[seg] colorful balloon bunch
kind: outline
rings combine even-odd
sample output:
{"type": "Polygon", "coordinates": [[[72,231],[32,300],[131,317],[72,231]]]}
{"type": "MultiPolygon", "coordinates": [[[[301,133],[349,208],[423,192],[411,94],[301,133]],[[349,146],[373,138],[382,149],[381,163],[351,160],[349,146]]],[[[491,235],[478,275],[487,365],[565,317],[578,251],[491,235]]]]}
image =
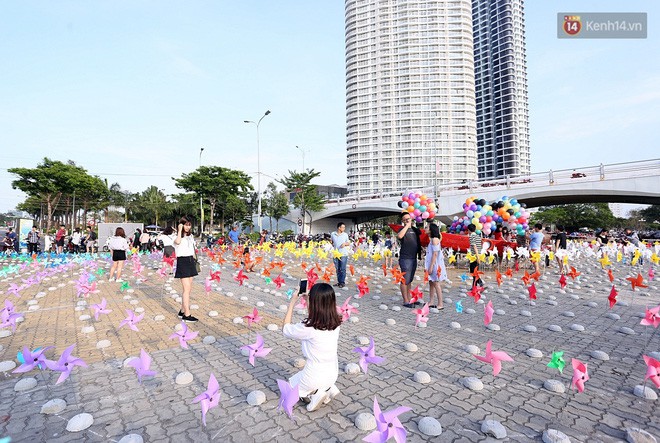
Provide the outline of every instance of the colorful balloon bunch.
{"type": "Polygon", "coordinates": [[[450,232],[455,233],[467,232],[469,224],[474,224],[477,229],[477,234],[482,232],[486,235],[490,235],[498,226],[505,226],[518,235],[523,235],[528,228],[528,219],[530,214],[525,209],[525,205],[520,203],[515,199],[504,196],[499,200],[488,205],[485,199],[479,199],[475,197],[469,197],[463,205],[465,216],[460,218],[455,216],[449,230],[450,232]]]}
{"type": "Polygon", "coordinates": [[[424,220],[432,220],[435,216],[437,209],[433,199],[418,191],[408,193],[404,193],[398,205],[404,211],[408,211],[417,223],[421,222],[424,220]]]}

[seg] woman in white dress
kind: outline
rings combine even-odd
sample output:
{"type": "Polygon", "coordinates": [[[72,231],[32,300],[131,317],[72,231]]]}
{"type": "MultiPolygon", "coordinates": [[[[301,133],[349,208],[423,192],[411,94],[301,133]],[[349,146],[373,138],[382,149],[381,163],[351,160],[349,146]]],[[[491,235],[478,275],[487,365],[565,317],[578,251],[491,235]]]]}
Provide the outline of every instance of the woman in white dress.
{"type": "Polygon", "coordinates": [[[309,397],[307,408],[310,412],[315,410],[322,404],[326,404],[341,392],[335,385],[338,375],[338,340],[341,322],[341,318],[337,311],[335,294],[332,286],[326,283],[317,283],[311,289],[308,296],[303,293],[303,297],[307,297],[308,317],[300,323],[291,324],[293,310],[298,301],[298,290],[292,297],[284,320],[283,333],[286,337],[301,340],[302,344],[302,352],[306,362],[304,368],[289,379],[290,386],[298,386],[300,397],[304,400],[309,397]]]}
{"type": "Polygon", "coordinates": [[[441,236],[438,225],[434,223],[430,225],[430,243],[427,248],[425,260],[425,268],[429,277],[430,292],[429,307],[432,308],[443,309],[441,281],[447,280],[447,275],[441,245],[441,236]],[[434,295],[437,300],[437,305],[433,304],[434,295]]]}

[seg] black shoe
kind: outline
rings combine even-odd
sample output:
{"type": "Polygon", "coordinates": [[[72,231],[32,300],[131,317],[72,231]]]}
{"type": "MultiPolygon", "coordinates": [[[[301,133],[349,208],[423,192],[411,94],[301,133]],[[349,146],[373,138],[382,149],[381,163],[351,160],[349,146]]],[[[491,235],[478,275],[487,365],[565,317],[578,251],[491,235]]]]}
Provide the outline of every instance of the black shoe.
{"type": "Polygon", "coordinates": [[[413,308],[414,306],[414,304],[410,303],[404,303],[403,306],[409,308],[413,308]]]}
{"type": "Polygon", "coordinates": [[[197,318],[191,315],[187,316],[183,315],[182,318],[183,321],[188,322],[197,322],[198,320],[197,318]]]}
{"type": "Polygon", "coordinates": [[[418,306],[422,304],[422,302],[417,301],[413,303],[413,305],[418,306]]]}
{"type": "Polygon", "coordinates": [[[437,305],[430,305],[429,308],[433,308],[437,309],[437,305]]]}
{"type": "Polygon", "coordinates": [[[340,283],[337,283],[332,286],[339,287],[342,285],[340,283]]]}
{"type": "Polygon", "coordinates": [[[183,311],[180,310],[178,313],[178,317],[180,318],[184,317],[184,315],[183,311]]]}
{"type": "Polygon", "coordinates": [[[337,285],[339,288],[344,288],[345,286],[345,284],[343,283],[341,283],[337,285]]]}

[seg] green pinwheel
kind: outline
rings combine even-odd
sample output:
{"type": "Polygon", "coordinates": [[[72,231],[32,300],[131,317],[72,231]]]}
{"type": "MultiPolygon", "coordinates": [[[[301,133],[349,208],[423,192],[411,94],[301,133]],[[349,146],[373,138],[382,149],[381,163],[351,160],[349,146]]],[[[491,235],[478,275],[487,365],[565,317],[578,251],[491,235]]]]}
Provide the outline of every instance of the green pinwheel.
{"type": "Polygon", "coordinates": [[[96,274],[100,277],[104,275],[105,274],[105,270],[101,268],[99,268],[96,274]]]}
{"type": "Polygon", "coordinates": [[[126,281],[121,284],[120,291],[123,292],[128,289],[130,289],[130,285],[129,282],[126,281]]]}
{"type": "Polygon", "coordinates": [[[272,281],[271,277],[265,277],[265,279],[264,279],[266,284],[271,284],[272,282],[272,281]]]}
{"type": "Polygon", "coordinates": [[[558,351],[552,353],[551,361],[546,365],[549,367],[558,369],[560,373],[562,373],[566,363],[565,362],[563,358],[564,351],[558,351]]]}

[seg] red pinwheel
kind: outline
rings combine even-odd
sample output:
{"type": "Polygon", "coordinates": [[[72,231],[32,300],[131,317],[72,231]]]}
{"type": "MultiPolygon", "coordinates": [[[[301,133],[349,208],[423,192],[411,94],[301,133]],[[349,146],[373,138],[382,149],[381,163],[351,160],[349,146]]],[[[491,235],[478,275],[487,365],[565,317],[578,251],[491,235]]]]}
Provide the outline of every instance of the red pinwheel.
{"type": "Polygon", "coordinates": [[[528,291],[530,300],[536,300],[537,298],[536,296],[537,290],[534,282],[532,282],[532,284],[528,287],[528,291]]]}
{"type": "Polygon", "coordinates": [[[426,324],[428,320],[429,310],[429,305],[427,302],[422,308],[416,309],[415,308],[414,314],[415,312],[416,316],[415,326],[418,327],[419,323],[423,323],[426,324]]]}
{"type": "Polygon", "coordinates": [[[244,316],[242,318],[247,320],[248,323],[248,327],[251,327],[253,322],[257,323],[262,320],[262,319],[261,315],[260,317],[258,311],[255,307],[252,313],[244,316]]]}
{"type": "Polygon", "coordinates": [[[369,293],[370,291],[370,289],[367,282],[362,282],[364,283],[358,283],[357,287],[359,292],[359,294],[358,298],[360,298],[369,293]]]}
{"type": "Polygon", "coordinates": [[[650,309],[647,308],[645,312],[645,317],[640,322],[640,324],[650,326],[657,328],[660,324],[660,305],[650,309]]]}
{"type": "Polygon", "coordinates": [[[643,284],[643,277],[640,273],[635,277],[627,277],[626,280],[630,281],[632,286],[632,290],[634,291],[637,287],[643,288],[647,288],[648,286],[643,284]]]}
{"type": "Polygon", "coordinates": [[[495,270],[496,280],[499,288],[500,285],[501,287],[503,276],[502,278],[502,274],[497,270],[495,270]]]}
{"type": "Polygon", "coordinates": [[[614,277],[613,273],[611,269],[608,269],[608,270],[607,274],[610,281],[612,284],[614,281],[614,277]]]}
{"type": "Polygon", "coordinates": [[[75,366],[87,367],[87,364],[82,359],[70,356],[76,344],[74,344],[65,349],[65,350],[61,355],[57,362],[47,360],[45,363],[48,368],[55,371],[62,372],[56,383],[56,385],[66,380],[75,366]]]}
{"type": "Polygon", "coordinates": [[[341,307],[337,307],[338,314],[339,313],[342,317],[342,322],[344,322],[349,319],[351,314],[356,313],[357,315],[358,311],[357,308],[356,308],[350,304],[350,301],[352,297],[348,297],[344,302],[341,307]]]}
{"type": "Polygon", "coordinates": [[[308,282],[307,286],[308,292],[318,280],[319,277],[314,268],[310,268],[306,273],[308,282]]]}
{"type": "Polygon", "coordinates": [[[221,278],[221,272],[219,271],[210,271],[210,276],[209,276],[211,281],[215,281],[220,282],[221,278]]]}
{"type": "Polygon", "coordinates": [[[419,286],[418,286],[410,291],[411,298],[410,303],[415,303],[423,299],[423,294],[422,290],[419,289],[419,286]]]}
{"type": "Polygon", "coordinates": [[[513,358],[509,356],[506,352],[502,351],[491,351],[492,340],[489,340],[486,345],[486,355],[482,356],[474,355],[479,360],[491,364],[493,368],[493,376],[497,376],[500,372],[502,368],[502,361],[507,361],[514,362],[513,358]]]}
{"type": "Polygon", "coordinates": [[[476,304],[480,299],[481,297],[481,293],[484,289],[484,287],[478,285],[474,285],[471,289],[471,290],[467,292],[467,295],[474,298],[476,304]]]}
{"type": "Polygon", "coordinates": [[[382,267],[383,272],[383,276],[386,277],[387,275],[388,268],[387,268],[386,264],[383,264],[382,267]]]}
{"type": "Polygon", "coordinates": [[[293,420],[293,407],[296,405],[300,398],[299,395],[299,389],[298,384],[292,387],[289,382],[279,379],[277,381],[280,392],[280,397],[277,409],[283,409],[289,418],[293,420]]]}
{"type": "Polygon", "coordinates": [[[584,363],[577,359],[573,358],[571,363],[572,363],[573,370],[572,387],[577,389],[581,394],[584,390],[584,383],[589,380],[587,369],[587,364],[584,363]]]}
{"type": "Polygon", "coordinates": [[[264,348],[264,342],[262,337],[258,333],[256,337],[256,342],[253,344],[243,346],[239,349],[243,350],[247,350],[249,353],[249,362],[253,367],[255,364],[255,357],[265,357],[273,349],[269,348],[264,348]]]}
{"type": "Polygon", "coordinates": [[[207,412],[214,407],[218,406],[221,395],[219,389],[219,385],[213,373],[211,373],[209,379],[206,391],[199,395],[195,397],[192,401],[192,403],[200,403],[202,414],[202,421],[204,426],[206,426],[206,420],[205,420],[207,412]]]}
{"type": "Polygon", "coordinates": [[[375,355],[375,344],[373,338],[374,337],[370,337],[370,345],[367,347],[357,347],[352,350],[360,355],[359,365],[364,373],[367,374],[368,372],[368,365],[373,363],[374,364],[380,364],[384,362],[386,358],[380,357],[375,355]]]}
{"type": "Polygon", "coordinates": [[[489,300],[487,304],[484,307],[484,323],[487,327],[492,321],[492,319],[494,312],[493,306],[492,304],[492,300],[489,300]]]}
{"type": "Polygon", "coordinates": [[[561,289],[563,289],[566,287],[567,283],[566,277],[563,273],[560,277],[559,282],[561,289]]]}
{"type": "Polygon", "coordinates": [[[242,286],[244,282],[244,281],[249,279],[248,276],[247,276],[243,274],[243,269],[239,270],[237,276],[233,278],[239,283],[239,286],[242,286]]]}
{"type": "Polygon", "coordinates": [[[274,280],[273,278],[273,283],[275,283],[277,289],[280,289],[281,287],[285,282],[284,278],[283,278],[280,273],[274,280]]]}
{"type": "Polygon", "coordinates": [[[615,287],[615,285],[613,285],[611,289],[610,293],[608,297],[610,308],[610,309],[616,304],[617,300],[616,298],[618,294],[618,292],[615,287]]]}
{"type": "Polygon", "coordinates": [[[643,380],[651,379],[651,380],[657,388],[660,388],[660,362],[654,358],[644,355],[643,357],[645,362],[647,366],[647,371],[645,375],[645,379],[643,380]]]}
{"type": "Polygon", "coordinates": [[[571,267],[570,268],[570,272],[568,272],[568,276],[572,278],[574,280],[579,276],[582,274],[575,269],[577,268],[571,267]]]}
{"type": "Polygon", "coordinates": [[[407,432],[399,420],[398,416],[412,409],[408,407],[398,407],[390,411],[382,412],[375,396],[374,401],[374,414],[378,428],[362,440],[371,443],[384,443],[393,437],[397,443],[406,443],[407,432]]]}
{"type": "Polygon", "coordinates": [[[528,285],[531,279],[531,277],[527,271],[526,270],[524,274],[521,278],[524,284],[527,285],[528,285]]]}
{"type": "Polygon", "coordinates": [[[174,339],[178,339],[181,347],[188,350],[188,346],[187,342],[197,337],[200,331],[189,331],[187,324],[183,321],[181,322],[182,328],[179,330],[174,332],[169,338],[170,340],[174,339]]]}

